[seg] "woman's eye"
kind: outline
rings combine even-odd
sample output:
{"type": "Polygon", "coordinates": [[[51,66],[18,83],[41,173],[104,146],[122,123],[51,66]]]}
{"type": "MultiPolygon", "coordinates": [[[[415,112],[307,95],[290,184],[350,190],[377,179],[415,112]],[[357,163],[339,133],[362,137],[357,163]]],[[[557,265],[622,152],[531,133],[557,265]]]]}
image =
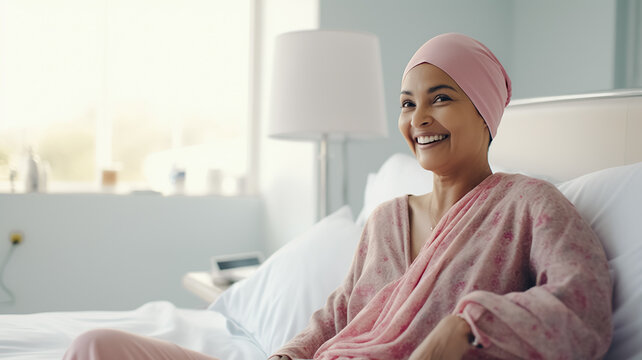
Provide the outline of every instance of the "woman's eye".
{"type": "Polygon", "coordinates": [[[451,100],[451,98],[450,97],[446,95],[441,94],[436,96],[435,95],[434,102],[442,102],[451,100]]]}
{"type": "Polygon", "coordinates": [[[402,108],[406,108],[414,106],[414,103],[412,101],[406,100],[404,101],[402,101],[401,106],[402,108]]]}

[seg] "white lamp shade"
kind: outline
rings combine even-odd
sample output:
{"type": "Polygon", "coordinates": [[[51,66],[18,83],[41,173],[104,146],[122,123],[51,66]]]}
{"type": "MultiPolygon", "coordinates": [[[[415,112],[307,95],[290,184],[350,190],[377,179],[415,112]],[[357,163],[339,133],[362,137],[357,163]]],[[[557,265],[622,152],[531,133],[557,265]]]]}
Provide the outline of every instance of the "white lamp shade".
{"type": "Polygon", "coordinates": [[[362,138],[387,136],[381,59],[379,42],[377,36],[367,33],[339,31],[312,30],[286,33],[279,36],[276,40],[268,129],[269,136],[287,139],[319,139],[323,133],[332,137],[347,135],[351,137],[362,138]]]}

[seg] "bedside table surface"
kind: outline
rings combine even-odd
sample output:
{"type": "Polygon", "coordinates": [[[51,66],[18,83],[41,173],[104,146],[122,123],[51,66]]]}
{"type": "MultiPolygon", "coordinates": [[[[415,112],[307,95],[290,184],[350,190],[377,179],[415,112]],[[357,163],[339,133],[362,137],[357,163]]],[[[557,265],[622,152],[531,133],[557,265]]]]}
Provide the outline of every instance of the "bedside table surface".
{"type": "Polygon", "coordinates": [[[214,284],[210,272],[189,272],[183,276],[182,281],[183,286],[188,290],[202,299],[210,303],[217,299],[230,285],[222,285],[214,284]]]}

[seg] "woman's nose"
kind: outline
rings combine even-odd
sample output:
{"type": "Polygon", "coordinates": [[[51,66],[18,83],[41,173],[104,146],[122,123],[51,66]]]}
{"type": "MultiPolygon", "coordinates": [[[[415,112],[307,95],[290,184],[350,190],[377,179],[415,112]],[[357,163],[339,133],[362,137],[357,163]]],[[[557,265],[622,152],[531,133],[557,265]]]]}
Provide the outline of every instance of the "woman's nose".
{"type": "Polygon", "coordinates": [[[411,125],[414,127],[420,127],[430,125],[432,122],[432,118],[430,114],[426,109],[422,109],[421,107],[417,107],[413,114],[411,121],[411,125]]]}

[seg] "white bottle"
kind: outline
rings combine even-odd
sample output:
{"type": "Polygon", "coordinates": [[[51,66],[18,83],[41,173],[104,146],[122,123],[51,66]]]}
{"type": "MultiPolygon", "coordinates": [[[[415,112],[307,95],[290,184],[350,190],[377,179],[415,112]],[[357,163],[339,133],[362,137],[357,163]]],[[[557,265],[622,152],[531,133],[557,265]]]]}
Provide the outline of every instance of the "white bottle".
{"type": "Polygon", "coordinates": [[[29,148],[26,161],[25,168],[24,176],[25,186],[25,192],[38,192],[40,189],[40,163],[38,157],[34,153],[33,149],[29,148]]]}

